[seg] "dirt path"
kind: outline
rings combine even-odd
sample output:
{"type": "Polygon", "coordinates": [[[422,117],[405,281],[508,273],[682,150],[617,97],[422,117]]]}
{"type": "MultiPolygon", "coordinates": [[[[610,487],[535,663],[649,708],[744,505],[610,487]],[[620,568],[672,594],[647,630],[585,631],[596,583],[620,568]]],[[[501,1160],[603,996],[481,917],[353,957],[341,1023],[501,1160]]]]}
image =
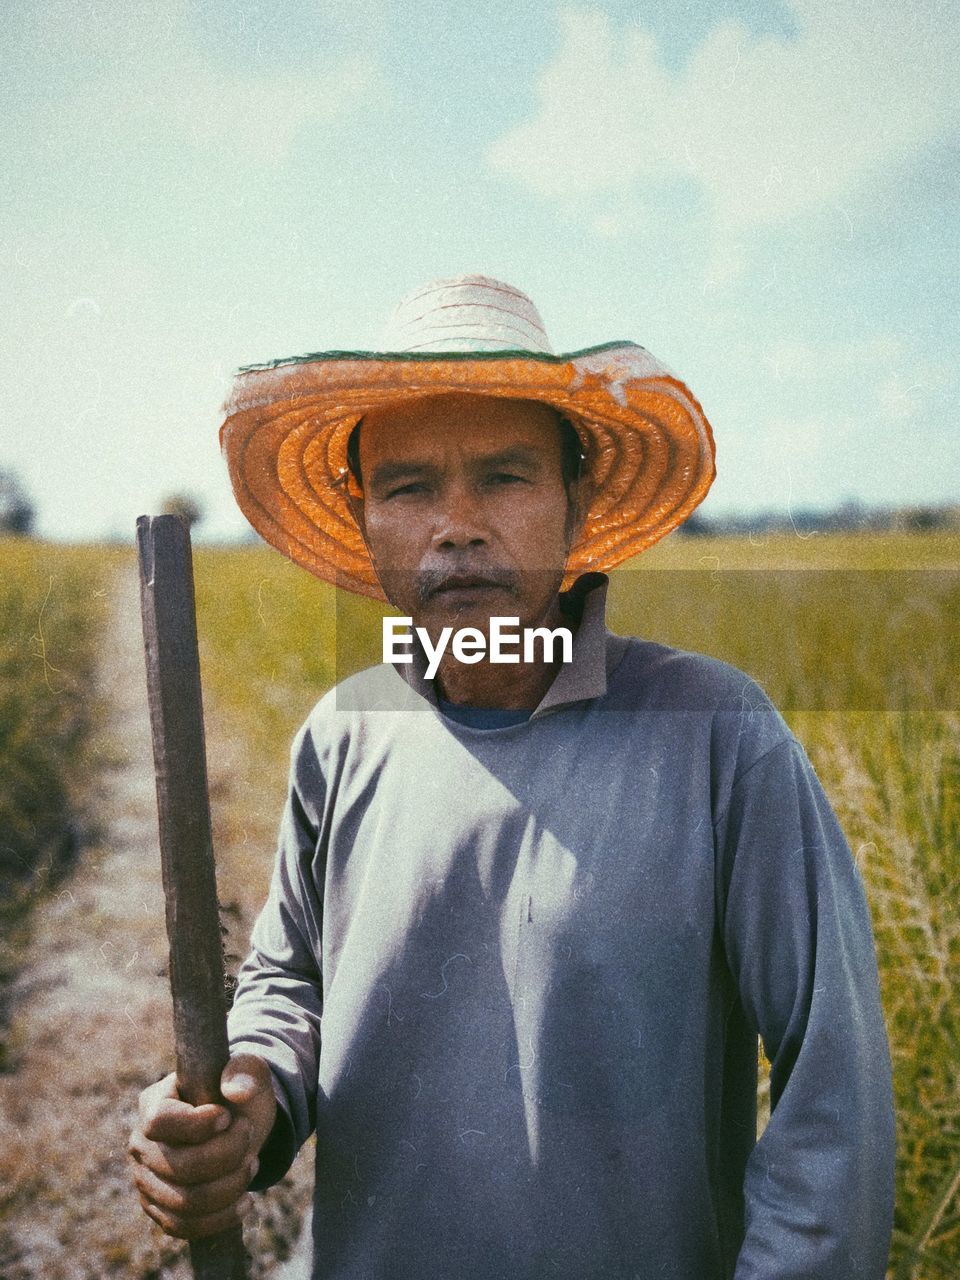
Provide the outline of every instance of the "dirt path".
{"type": "MultiPolygon", "coordinates": [[[[57,894],[36,909],[29,958],[11,989],[13,1071],[0,1078],[0,1266],[2,1280],[99,1280],[108,1275],[155,1280],[186,1280],[191,1275],[182,1245],[164,1236],[142,1213],[130,1180],[126,1144],[140,1089],[172,1068],[172,1041],[163,900],[157,842],[156,805],[135,569],[117,575],[112,626],[104,638],[100,678],[108,709],[97,750],[102,766],[93,782],[92,813],[102,834],[99,844],[85,850],[75,873],[57,894]]],[[[270,1275],[274,1243],[296,1230],[298,1216],[289,1187],[282,1185],[264,1197],[249,1243],[264,1257],[256,1273],[270,1275]]],[[[216,740],[216,724],[207,714],[208,751],[219,772],[230,769],[234,751],[216,740]]],[[[210,776],[220,804],[229,792],[229,778],[210,776]]]]}
{"type": "Polygon", "coordinates": [[[277,1268],[273,1276],[273,1280],[309,1280],[312,1255],[311,1222],[311,1216],[309,1212],[304,1220],[300,1235],[288,1260],[277,1268]]]}

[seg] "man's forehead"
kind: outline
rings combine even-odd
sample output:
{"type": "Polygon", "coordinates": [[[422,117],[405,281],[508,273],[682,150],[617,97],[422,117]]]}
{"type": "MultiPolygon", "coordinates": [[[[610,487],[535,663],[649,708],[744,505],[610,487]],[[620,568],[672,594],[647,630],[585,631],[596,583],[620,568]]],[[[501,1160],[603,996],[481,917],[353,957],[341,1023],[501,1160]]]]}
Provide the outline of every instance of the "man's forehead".
{"type": "Polygon", "coordinates": [[[504,397],[453,394],[418,398],[413,401],[378,407],[363,416],[359,436],[361,454],[371,460],[392,457],[417,455],[428,458],[447,453],[482,456],[507,450],[554,451],[557,447],[558,412],[546,403],[504,397]]]}

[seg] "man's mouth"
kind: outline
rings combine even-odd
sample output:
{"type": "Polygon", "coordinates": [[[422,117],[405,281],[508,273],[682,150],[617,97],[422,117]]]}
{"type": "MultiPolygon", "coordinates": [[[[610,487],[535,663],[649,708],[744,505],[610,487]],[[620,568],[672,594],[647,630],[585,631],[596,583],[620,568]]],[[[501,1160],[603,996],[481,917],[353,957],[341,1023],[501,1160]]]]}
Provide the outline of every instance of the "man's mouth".
{"type": "Polygon", "coordinates": [[[421,576],[421,598],[426,601],[450,595],[466,595],[472,593],[484,593],[494,591],[512,591],[514,583],[507,575],[493,575],[473,573],[447,573],[443,575],[427,572],[421,576]]]}
{"type": "Polygon", "coordinates": [[[455,592],[459,592],[475,590],[497,590],[502,589],[504,584],[492,579],[469,576],[463,577],[453,577],[446,580],[431,593],[435,596],[455,592]]]}

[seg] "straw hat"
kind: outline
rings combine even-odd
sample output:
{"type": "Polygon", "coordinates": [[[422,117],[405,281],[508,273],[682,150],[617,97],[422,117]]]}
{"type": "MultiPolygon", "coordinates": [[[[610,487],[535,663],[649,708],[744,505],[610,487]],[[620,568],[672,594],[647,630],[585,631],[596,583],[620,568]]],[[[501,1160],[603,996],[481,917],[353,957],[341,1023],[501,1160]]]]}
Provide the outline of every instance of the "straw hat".
{"type": "Polygon", "coordinates": [[[688,389],[643,348],[623,340],[561,354],[552,353],[539,313],[530,298],[514,287],[477,274],[425,284],[402,299],[388,324],[382,351],[327,351],[242,368],[225,403],[220,439],[237,501],[253,527],[272,545],[317,576],[357,593],[384,598],[348,502],[347,440],[363,413],[375,407],[448,391],[545,401],[560,410],[579,432],[594,492],[587,519],[568,561],[568,580],[584,571],[609,569],[648,547],[682,522],[704,498],[715,476],[713,437],[701,408],[688,389]]]}

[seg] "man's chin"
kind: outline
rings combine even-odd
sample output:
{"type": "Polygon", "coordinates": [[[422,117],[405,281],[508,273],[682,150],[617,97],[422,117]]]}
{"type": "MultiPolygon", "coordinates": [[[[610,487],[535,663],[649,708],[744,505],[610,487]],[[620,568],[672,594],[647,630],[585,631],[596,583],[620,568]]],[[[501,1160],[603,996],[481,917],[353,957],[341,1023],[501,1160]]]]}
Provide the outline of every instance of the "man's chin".
{"type": "Polygon", "coordinates": [[[488,634],[491,617],[516,617],[518,612],[517,602],[512,592],[502,587],[463,586],[447,589],[434,593],[425,604],[421,612],[421,625],[427,626],[428,630],[439,629],[448,626],[458,630],[469,626],[488,634]]]}

